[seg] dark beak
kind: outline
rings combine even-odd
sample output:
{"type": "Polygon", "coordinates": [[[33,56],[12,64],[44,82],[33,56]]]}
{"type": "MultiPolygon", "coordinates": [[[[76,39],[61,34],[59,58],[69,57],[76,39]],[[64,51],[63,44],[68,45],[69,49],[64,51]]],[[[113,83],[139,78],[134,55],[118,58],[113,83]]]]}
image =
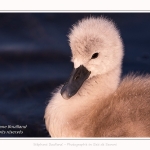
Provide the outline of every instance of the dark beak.
{"type": "Polygon", "coordinates": [[[64,99],[68,99],[75,95],[78,91],[84,82],[89,76],[91,72],[86,69],[83,65],[79,66],[78,68],[74,69],[72,73],[68,82],[63,86],[61,90],[61,94],[64,99]]]}

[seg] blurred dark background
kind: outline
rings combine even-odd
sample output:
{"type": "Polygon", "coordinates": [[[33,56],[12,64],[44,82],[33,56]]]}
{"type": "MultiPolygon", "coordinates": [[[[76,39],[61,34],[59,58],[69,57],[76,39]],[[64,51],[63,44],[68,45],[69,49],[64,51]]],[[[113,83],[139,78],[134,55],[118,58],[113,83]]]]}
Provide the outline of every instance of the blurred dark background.
{"type": "Polygon", "coordinates": [[[121,33],[124,43],[125,55],[123,63],[123,76],[130,72],[138,72],[143,74],[150,73],[150,13],[0,13],[0,137],[48,137],[48,134],[45,128],[44,119],[44,111],[53,90],[58,86],[66,81],[70,74],[73,66],[70,60],[71,54],[67,36],[72,25],[84,17],[95,16],[104,16],[113,20],[116,24],[121,33]],[[9,125],[14,126],[18,125],[27,127],[25,129],[13,128],[3,128],[9,125]],[[24,131],[20,134],[16,134],[6,131],[20,131],[20,130],[24,131]]]}

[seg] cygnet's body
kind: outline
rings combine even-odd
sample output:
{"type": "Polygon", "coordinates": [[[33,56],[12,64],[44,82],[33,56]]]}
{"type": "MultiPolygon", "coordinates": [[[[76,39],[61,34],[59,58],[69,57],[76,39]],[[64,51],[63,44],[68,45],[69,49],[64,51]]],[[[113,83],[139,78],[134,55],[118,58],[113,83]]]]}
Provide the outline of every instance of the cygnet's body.
{"type": "Polygon", "coordinates": [[[123,57],[123,47],[121,38],[119,32],[111,21],[103,18],[90,18],[88,19],[84,19],[74,25],[69,36],[70,45],[72,52],[72,61],[74,64],[74,69],[68,82],[64,86],[57,89],[46,108],[45,115],[45,119],[46,127],[52,137],[150,137],[150,75],[142,76],[130,75],[126,77],[121,81],[120,80],[122,59],[123,57]]]}

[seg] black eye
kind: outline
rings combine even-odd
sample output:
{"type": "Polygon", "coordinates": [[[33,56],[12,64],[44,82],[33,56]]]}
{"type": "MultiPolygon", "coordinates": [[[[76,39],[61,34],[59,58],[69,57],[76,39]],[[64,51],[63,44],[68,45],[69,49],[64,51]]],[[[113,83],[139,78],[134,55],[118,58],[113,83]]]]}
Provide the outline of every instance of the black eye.
{"type": "Polygon", "coordinates": [[[92,59],[94,59],[98,57],[99,53],[94,53],[91,58],[92,59]]]}

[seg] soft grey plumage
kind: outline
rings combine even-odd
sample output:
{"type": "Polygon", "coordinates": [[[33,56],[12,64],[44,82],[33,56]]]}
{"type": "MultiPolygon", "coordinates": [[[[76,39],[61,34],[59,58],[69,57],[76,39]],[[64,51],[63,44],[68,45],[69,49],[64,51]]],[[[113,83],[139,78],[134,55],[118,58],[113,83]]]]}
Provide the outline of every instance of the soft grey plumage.
{"type": "Polygon", "coordinates": [[[123,55],[123,46],[121,37],[113,22],[104,18],[95,18],[91,17],[82,20],[75,24],[69,35],[70,46],[72,53],[72,60],[75,69],[68,83],[64,86],[59,87],[53,95],[48,104],[45,111],[45,121],[47,129],[52,137],[150,137],[150,75],[143,76],[129,75],[120,81],[121,68],[123,55]]]}

